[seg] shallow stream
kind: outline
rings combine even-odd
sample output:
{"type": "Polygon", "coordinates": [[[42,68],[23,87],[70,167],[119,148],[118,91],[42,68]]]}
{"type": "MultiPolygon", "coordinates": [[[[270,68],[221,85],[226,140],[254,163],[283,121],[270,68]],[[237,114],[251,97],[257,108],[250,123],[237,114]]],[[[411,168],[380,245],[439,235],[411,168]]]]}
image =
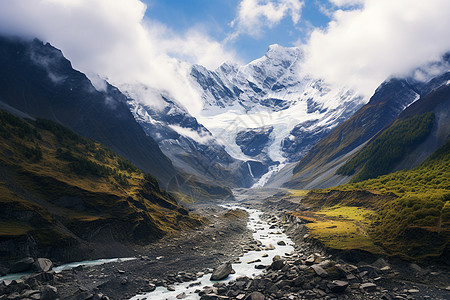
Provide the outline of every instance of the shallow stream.
{"type": "MultiPolygon", "coordinates": [[[[271,250],[253,251],[249,251],[239,258],[240,263],[233,263],[232,266],[236,274],[231,274],[224,280],[219,281],[225,283],[234,280],[239,277],[245,276],[250,277],[254,277],[264,272],[264,269],[256,269],[254,265],[270,265],[274,256],[278,255],[282,256],[286,254],[294,251],[293,242],[282,232],[280,228],[273,228],[265,221],[261,219],[263,212],[255,209],[249,209],[237,206],[223,206],[229,209],[241,209],[249,212],[249,221],[247,225],[249,229],[253,232],[254,239],[260,241],[263,246],[273,245],[275,249],[271,250]],[[281,241],[285,242],[287,245],[277,245],[281,241]],[[248,263],[259,259],[260,261],[253,263],[248,263]],[[263,257],[266,253],[267,257],[263,257]]],[[[164,287],[158,287],[155,291],[145,294],[134,296],[131,300],[157,299],[177,300],[178,295],[184,293],[187,295],[182,299],[191,300],[200,298],[195,290],[201,289],[205,286],[212,286],[216,281],[210,281],[211,274],[207,274],[194,281],[176,284],[174,285],[175,291],[169,291],[164,287]]]]}

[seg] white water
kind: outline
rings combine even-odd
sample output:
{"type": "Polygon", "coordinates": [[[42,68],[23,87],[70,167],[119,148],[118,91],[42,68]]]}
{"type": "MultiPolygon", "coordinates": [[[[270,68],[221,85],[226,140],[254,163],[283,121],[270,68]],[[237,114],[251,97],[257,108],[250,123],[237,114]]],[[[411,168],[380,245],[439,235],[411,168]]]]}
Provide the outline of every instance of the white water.
{"type": "MultiPolygon", "coordinates": [[[[294,252],[293,243],[279,228],[269,229],[270,225],[261,219],[262,212],[255,209],[248,209],[237,206],[223,206],[230,209],[238,208],[245,210],[249,213],[249,218],[248,227],[253,233],[254,239],[261,241],[263,246],[267,246],[271,244],[276,248],[273,250],[251,251],[239,258],[242,263],[232,264],[235,274],[230,274],[225,280],[219,281],[226,283],[242,276],[253,277],[265,271],[260,269],[255,269],[255,265],[261,264],[264,265],[271,265],[273,256],[278,255],[282,256],[286,253],[294,252]],[[249,264],[247,262],[258,259],[262,261],[249,264]],[[276,245],[280,241],[284,241],[286,246],[276,245]],[[262,257],[264,254],[268,254],[268,257],[262,257]]],[[[175,291],[169,291],[163,287],[159,287],[154,291],[146,294],[134,296],[131,300],[155,299],[161,300],[165,299],[170,300],[177,300],[176,296],[184,292],[188,296],[182,299],[192,300],[201,298],[194,291],[200,289],[205,286],[211,286],[217,281],[210,281],[211,274],[207,274],[194,281],[174,285],[175,291]],[[199,283],[201,284],[189,287],[192,283],[199,283]]]]}
{"type": "MultiPolygon", "coordinates": [[[[57,273],[67,269],[71,269],[80,266],[92,266],[101,265],[107,263],[126,261],[137,259],[132,257],[130,258],[120,258],[106,259],[102,259],[87,261],[74,262],[66,264],[57,267],[51,268],[57,273]]],[[[28,272],[26,273],[16,273],[5,275],[7,276],[0,277],[0,282],[5,281],[13,280],[17,280],[24,276],[30,275],[33,273],[28,272]]]]}

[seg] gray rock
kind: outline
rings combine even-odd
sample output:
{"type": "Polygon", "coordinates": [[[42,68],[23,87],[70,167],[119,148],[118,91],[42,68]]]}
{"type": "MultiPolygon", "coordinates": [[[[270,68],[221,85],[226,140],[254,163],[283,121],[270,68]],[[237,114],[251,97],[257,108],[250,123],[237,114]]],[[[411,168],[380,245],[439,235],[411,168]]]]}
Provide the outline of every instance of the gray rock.
{"type": "Polygon", "coordinates": [[[237,133],[235,141],[236,143],[241,149],[243,153],[252,157],[257,155],[261,153],[264,148],[269,140],[269,136],[273,130],[273,126],[266,126],[262,127],[253,129],[251,128],[237,133]]]}
{"type": "Polygon", "coordinates": [[[298,277],[293,280],[291,285],[295,287],[301,287],[304,283],[305,281],[303,277],[301,276],[298,277]]]}
{"type": "Polygon", "coordinates": [[[378,259],[373,263],[371,264],[375,267],[379,269],[381,269],[385,267],[388,267],[389,265],[386,260],[382,259],[384,258],[380,258],[378,259]]]}
{"type": "Polygon", "coordinates": [[[360,272],[360,277],[362,277],[366,275],[370,277],[368,278],[373,278],[378,277],[379,274],[382,274],[382,272],[379,268],[369,265],[362,265],[364,266],[359,266],[357,270],[360,272]],[[362,273],[363,273],[365,274],[363,276],[362,273]],[[366,272],[368,273],[364,273],[364,272],[366,272]]]}
{"type": "Polygon", "coordinates": [[[39,258],[34,262],[33,266],[33,270],[37,272],[47,272],[51,270],[53,266],[53,264],[51,260],[46,258],[39,258]]]}
{"type": "Polygon", "coordinates": [[[287,244],[283,241],[279,241],[278,243],[277,241],[277,245],[284,246],[287,244]]]}
{"type": "Polygon", "coordinates": [[[364,283],[360,285],[360,289],[364,291],[371,292],[376,291],[377,287],[377,285],[373,283],[369,283],[371,282],[367,283],[364,283]]]}
{"type": "Polygon", "coordinates": [[[22,292],[21,295],[22,298],[28,298],[35,294],[37,294],[41,292],[38,290],[26,290],[22,292]]]}
{"type": "Polygon", "coordinates": [[[284,267],[285,263],[285,261],[281,259],[279,259],[274,261],[273,261],[270,267],[273,270],[280,270],[284,267]]]}
{"type": "Polygon", "coordinates": [[[45,285],[47,286],[43,286],[40,291],[41,291],[41,300],[54,300],[58,298],[58,295],[57,288],[50,285],[45,285]]]}
{"type": "Polygon", "coordinates": [[[317,275],[323,278],[327,277],[328,275],[327,271],[320,266],[321,265],[316,264],[314,265],[311,266],[311,267],[315,272],[317,275]]]}
{"type": "Polygon", "coordinates": [[[339,293],[344,292],[347,287],[348,287],[349,283],[350,282],[338,280],[334,280],[328,284],[328,288],[334,293],[339,293]]]}
{"type": "Polygon", "coordinates": [[[264,300],[265,298],[265,296],[259,292],[254,292],[252,293],[251,293],[249,297],[246,299],[251,300],[264,300]]]}
{"type": "Polygon", "coordinates": [[[212,274],[210,280],[215,281],[221,280],[227,277],[232,271],[232,266],[230,262],[225,262],[227,263],[223,264],[215,269],[212,274]]]}
{"type": "Polygon", "coordinates": [[[17,273],[31,270],[32,267],[34,262],[35,262],[34,258],[30,257],[26,257],[26,258],[20,260],[16,262],[11,266],[10,271],[12,273],[17,273]]]}
{"type": "Polygon", "coordinates": [[[312,254],[305,260],[305,264],[308,265],[313,265],[315,260],[315,256],[312,254]]]}
{"type": "Polygon", "coordinates": [[[412,263],[411,262],[410,267],[411,269],[417,273],[421,274],[425,274],[426,272],[426,271],[422,269],[419,265],[412,263]]]}

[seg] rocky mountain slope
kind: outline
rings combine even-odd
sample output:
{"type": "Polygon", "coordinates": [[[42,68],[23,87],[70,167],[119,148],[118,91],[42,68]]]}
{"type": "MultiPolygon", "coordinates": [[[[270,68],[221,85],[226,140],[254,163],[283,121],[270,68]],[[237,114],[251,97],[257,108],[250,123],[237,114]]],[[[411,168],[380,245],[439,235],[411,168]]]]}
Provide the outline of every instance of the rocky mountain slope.
{"type": "Polygon", "coordinates": [[[105,83],[104,89],[96,90],[89,79],[83,74],[73,69],[70,62],[65,58],[61,52],[49,44],[45,44],[37,40],[31,41],[0,37],[0,101],[31,116],[49,119],[64,125],[82,135],[99,141],[130,160],[143,170],[152,174],[164,185],[177,173],[171,162],[161,151],[155,141],[146,135],[134,119],[127,105],[127,98],[118,90],[112,86],[105,83]]]}
{"type": "MultiPolygon", "coordinates": [[[[444,63],[447,67],[445,71],[426,82],[418,81],[411,77],[402,79],[398,78],[392,78],[383,83],[376,91],[368,103],[364,106],[351,118],[338,127],[316,145],[292,170],[293,177],[286,185],[309,189],[328,187],[341,184],[348,181],[352,172],[335,172],[340,168],[352,157],[364,147],[376,147],[370,144],[398,118],[398,122],[408,116],[410,117],[430,111],[439,116],[438,121],[414,146],[417,146],[426,140],[429,133],[433,131],[433,145],[426,151],[419,150],[414,153],[423,152],[423,155],[416,155],[416,159],[412,160],[407,159],[406,155],[412,151],[406,151],[396,159],[405,163],[397,162],[390,166],[391,170],[402,168],[411,168],[419,164],[431,153],[446,141],[448,133],[448,100],[443,93],[450,77],[448,70],[448,60],[444,59],[444,63]],[[437,93],[438,88],[445,86],[437,93]]],[[[404,129],[408,132],[408,128],[404,129]]]]}
{"type": "Polygon", "coordinates": [[[83,137],[56,123],[44,119],[24,120],[0,110],[0,216],[0,261],[7,261],[28,256],[37,257],[47,257],[60,262],[89,259],[101,257],[132,255],[134,246],[146,244],[162,237],[167,233],[200,225],[203,220],[197,216],[190,214],[176,202],[172,196],[160,188],[156,179],[150,175],[143,172],[130,162],[99,143],[83,137]]]}
{"type": "Polygon", "coordinates": [[[173,161],[176,166],[206,179],[240,187],[249,187],[259,181],[264,182],[269,170],[273,172],[283,163],[298,160],[305,155],[310,148],[336,126],[352,115],[364,103],[365,99],[345,87],[333,87],[319,79],[312,78],[301,71],[303,56],[299,48],[287,48],[276,45],[271,45],[265,56],[244,66],[227,63],[212,71],[198,65],[192,66],[191,74],[192,85],[202,97],[203,109],[198,115],[192,116],[186,108],[168,95],[157,91],[150,91],[149,87],[138,85],[120,87],[135,100],[128,102],[136,119],[141,125],[145,132],[156,140],[165,154],[173,161]],[[145,104],[155,102],[160,104],[152,106],[145,104]]]}
{"type": "MultiPolygon", "coordinates": [[[[254,177],[259,178],[262,174],[255,171],[262,166],[262,164],[256,161],[244,161],[238,160],[229,155],[221,144],[220,145],[212,134],[180,105],[164,96],[160,97],[165,106],[162,110],[146,105],[139,101],[133,100],[128,102],[130,108],[137,122],[142,126],[143,130],[157,142],[164,154],[168,156],[177,168],[186,172],[193,174],[211,184],[216,183],[232,187],[250,187],[254,182],[254,177]],[[249,166],[250,165],[254,166],[255,172],[251,176],[249,166]]],[[[267,172],[267,166],[263,171],[267,172]]]]}
{"type": "Polygon", "coordinates": [[[57,122],[84,136],[97,140],[133,162],[141,169],[155,176],[163,187],[175,192],[183,192],[182,198],[187,194],[190,199],[221,198],[228,197],[232,194],[228,188],[213,182],[208,182],[183,170],[175,168],[169,158],[163,154],[158,145],[142,128],[136,121],[128,106],[129,99],[121,91],[104,81],[95,85],[82,73],[73,69],[70,62],[63,56],[62,52],[49,44],[45,44],[38,40],[32,41],[8,37],[0,37],[0,106],[19,113],[24,113],[34,117],[46,118],[57,122]]]}
{"type": "Polygon", "coordinates": [[[193,66],[191,74],[201,90],[204,107],[197,119],[217,137],[224,141],[225,147],[231,155],[245,160],[251,158],[267,162],[299,161],[313,145],[338,125],[352,115],[365,102],[364,98],[344,87],[334,87],[319,79],[310,76],[302,71],[303,55],[299,48],[288,48],[277,45],[271,45],[264,57],[243,66],[229,63],[224,64],[213,72],[201,66],[193,66]],[[259,151],[253,151],[240,141],[242,134],[249,130],[260,131],[266,136],[257,140],[251,145],[259,151]],[[264,131],[268,127],[272,127],[271,131],[264,131]]]}

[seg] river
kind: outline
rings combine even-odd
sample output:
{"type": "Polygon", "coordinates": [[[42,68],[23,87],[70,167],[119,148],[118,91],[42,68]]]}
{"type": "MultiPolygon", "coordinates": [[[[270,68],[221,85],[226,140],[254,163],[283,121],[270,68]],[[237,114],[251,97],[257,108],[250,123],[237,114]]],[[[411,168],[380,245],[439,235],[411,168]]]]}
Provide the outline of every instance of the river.
{"type": "MultiPolygon", "coordinates": [[[[264,272],[264,269],[256,269],[254,265],[270,265],[274,256],[278,255],[282,256],[286,254],[294,251],[293,242],[282,232],[280,228],[275,228],[262,219],[263,212],[256,209],[252,209],[231,205],[224,205],[225,208],[232,209],[241,209],[247,211],[249,215],[248,227],[253,233],[254,240],[261,241],[263,246],[273,245],[274,250],[249,251],[239,258],[240,263],[233,263],[232,266],[236,274],[230,274],[225,280],[219,281],[225,283],[236,279],[241,276],[254,277],[264,272]],[[281,240],[287,245],[277,245],[281,240]],[[259,259],[261,262],[248,263],[259,259]]],[[[131,300],[158,299],[176,300],[178,295],[184,293],[187,295],[183,299],[191,300],[200,298],[195,291],[201,289],[205,286],[212,286],[216,281],[210,281],[211,274],[207,274],[194,281],[177,284],[174,285],[175,291],[170,291],[163,287],[159,287],[154,291],[146,294],[134,296],[131,300]]]]}

